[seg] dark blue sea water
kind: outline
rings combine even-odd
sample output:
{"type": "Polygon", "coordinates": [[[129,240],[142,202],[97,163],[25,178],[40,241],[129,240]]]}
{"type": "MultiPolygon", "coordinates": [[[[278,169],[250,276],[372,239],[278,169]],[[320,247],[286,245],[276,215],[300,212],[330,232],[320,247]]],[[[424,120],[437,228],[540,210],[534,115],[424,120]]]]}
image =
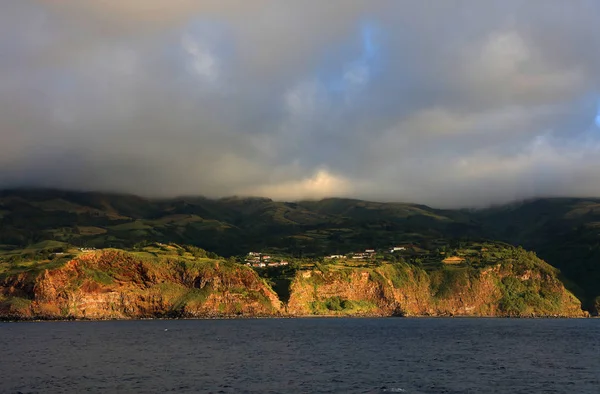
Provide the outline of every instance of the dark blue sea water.
{"type": "Polygon", "coordinates": [[[563,320],[541,319],[323,319],[302,319],[212,320],[79,322],[0,323],[0,393],[74,393],[93,392],[126,393],[198,392],[229,393],[576,393],[600,393],[600,319],[563,320]]]}

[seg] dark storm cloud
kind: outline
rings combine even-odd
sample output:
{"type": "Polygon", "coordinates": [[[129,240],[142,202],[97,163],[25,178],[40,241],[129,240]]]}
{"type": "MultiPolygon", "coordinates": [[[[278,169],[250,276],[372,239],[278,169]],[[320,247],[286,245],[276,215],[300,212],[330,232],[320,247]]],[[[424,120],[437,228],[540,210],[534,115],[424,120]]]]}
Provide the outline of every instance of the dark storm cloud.
{"type": "Polygon", "coordinates": [[[7,0],[0,11],[0,187],[43,186],[130,192],[152,196],[258,194],[280,199],[331,196],[350,196],[383,200],[410,200],[441,206],[482,205],[535,196],[564,195],[600,195],[600,126],[595,124],[600,96],[600,6],[594,1],[516,1],[494,2],[462,1],[429,2],[365,1],[297,2],[267,1],[173,1],[150,0],[86,2],[76,1],[7,0]]]}

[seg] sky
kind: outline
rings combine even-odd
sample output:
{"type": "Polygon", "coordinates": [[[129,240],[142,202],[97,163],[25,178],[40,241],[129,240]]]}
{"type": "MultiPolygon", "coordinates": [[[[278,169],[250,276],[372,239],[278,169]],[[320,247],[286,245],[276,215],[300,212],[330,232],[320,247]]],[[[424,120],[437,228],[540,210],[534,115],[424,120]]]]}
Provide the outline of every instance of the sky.
{"type": "Polygon", "coordinates": [[[130,193],[151,197],[169,197],[182,195],[225,196],[261,196],[282,200],[348,197],[382,201],[416,202],[439,207],[480,207],[536,197],[570,196],[585,197],[600,196],[600,2],[593,0],[504,0],[500,1],[288,0],[87,0],[3,0],[0,5],[0,188],[43,187],[130,193]]]}

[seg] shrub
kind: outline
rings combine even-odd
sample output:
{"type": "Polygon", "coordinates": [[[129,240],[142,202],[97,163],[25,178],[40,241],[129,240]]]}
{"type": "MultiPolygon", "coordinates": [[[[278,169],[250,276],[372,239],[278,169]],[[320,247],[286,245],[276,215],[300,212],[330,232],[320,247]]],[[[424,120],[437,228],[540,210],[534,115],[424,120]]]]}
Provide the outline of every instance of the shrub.
{"type": "Polygon", "coordinates": [[[28,309],[30,306],[32,301],[31,300],[19,297],[12,297],[7,301],[10,305],[11,309],[20,311],[28,309]]]}
{"type": "MultiPolygon", "coordinates": [[[[504,313],[511,316],[517,316],[522,314],[526,311],[527,305],[524,297],[527,289],[523,282],[516,278],[511,276],[509,276],[502,279],[500,283],[500,287],[503,295],[499,303],[500,310],[504,313]]],[[[531,301],[533,297],[530,292],[528,297],[531,301]]]]}
{"type": "Polygon", "coordinates": [[[332,297],[325,301],[325,305],[328,310],[333,311],[340,311],[344,309],[346,309],[341,305],[346,301],[341,299],[341,297],[337,296],[333,297],[332,297]]]}
{"type": "Polygon", "coordinates": [[[446,298],[450,297],[458,290],[469,285],[472,279],[475,277],[476,271],[470,268],[465,268],[443,267],[442,270],[432,273],[431,278],[431,285],[433,294],[439,298],[446,298]]]}
{"type": "Polygon", "coordinates": [[[106,272],[97,270],[89,269],[85,268],[87,269],[84,269],[85,274],[91,278],[94,281],[100,284],[109,285],[113,283],[114,279],[106,272]]]}
{"type": "Polygon", "coordinates": [[[518,316],[524,313],[527,307],[525,301],[522,297],[517,296],[505,295],[500,301],[499,306],[500,310],[505,313],[511,316],[518,316]]]}
{"type": "Polygon", "coordinates": [[[363,300],[348,300],[338,296],[334,296],[322,301],[314,301],[310,303],[311,312],[315,314],[324,314],[332,312],[335,312],[343,314],[355,312],[368,312],[377,308],[377,306],[371,302],[363,300]]]}

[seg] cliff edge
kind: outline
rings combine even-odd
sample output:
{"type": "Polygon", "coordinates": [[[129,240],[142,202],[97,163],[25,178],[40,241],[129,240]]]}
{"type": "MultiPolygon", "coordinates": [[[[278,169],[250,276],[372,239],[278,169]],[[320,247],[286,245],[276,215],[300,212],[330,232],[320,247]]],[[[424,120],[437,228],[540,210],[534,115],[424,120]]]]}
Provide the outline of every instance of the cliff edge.
{"type": "Polygon", "coordinates": [[[269,284],[255,270],[231,261],[206,257],[207,252],[171,245],[164,245],[157,249],[129,252],[112,249],[88,251],[71,257],[38,263],[33,262],[5,265],[0,277],[0,318],[17,320],[32,319],[101,319],[186,318],[250,316],[467,316],[548,317],[585,317],[580,301],[559,281],[559,272],[529,252],[516,248],[504,250],[498,259],[479,264],[442,265],[429,269],[401,262],[389,263],[368,263],[354,267],[342,264],[314,264],[315,268],[299,267],[289,285],[289,301],[284,305],[269,284]]]}
{"type": "Polygon", "coordinates": [[[188,318],[222,316],[279,316],[281,304],[277,296],[252,269],[232,263],[209,259],[157,258],[140,257],[133,254],[115,250],[103,250],[83,254],[55,268],[29,271],[13,274],[5,274],[0,283],[0,316],[10,319],[122,319],[167,317],[174,318],[188,318]]]}
{"type": "Polygon", "coordinates": [[[315,270],[298,272],[292,283],[287,312],[293,315],[351,315],[374,316],[464,316],[509,317],[583,317],[588,315],[582,310],[580,301],[566,289],[558,277],[558,271],[531,255],[527,261],[512,259],[490,266],[477,268],[448,266],[432,272],[428,272],[418,267],[402,263],[384,264],[374,268],[330,268],[325,266],[315,270]]]}

